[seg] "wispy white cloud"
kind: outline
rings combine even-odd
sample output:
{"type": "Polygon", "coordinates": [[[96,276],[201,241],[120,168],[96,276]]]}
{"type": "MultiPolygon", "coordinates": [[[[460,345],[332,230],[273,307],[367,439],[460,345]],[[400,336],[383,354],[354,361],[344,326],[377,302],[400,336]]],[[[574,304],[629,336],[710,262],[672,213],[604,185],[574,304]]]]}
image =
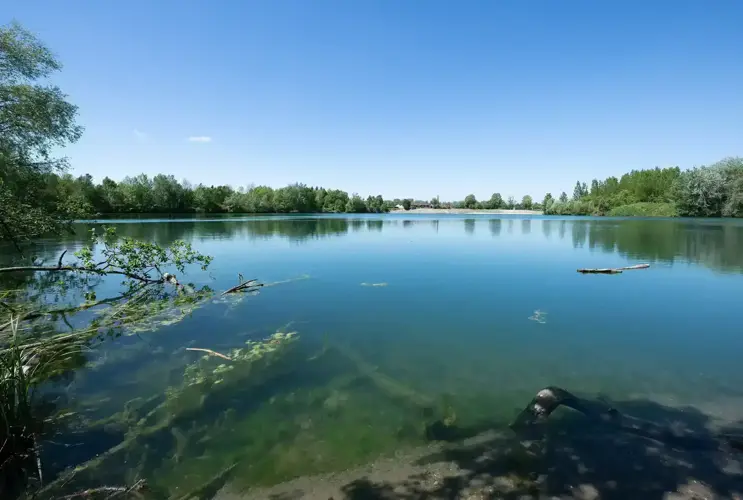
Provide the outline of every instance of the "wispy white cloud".
{"type": "Polygon", "coordinates": [[[189,143],[190,142],[199,143],[207,143],[212,142],[212,138],[208,136],[192,136],[188,138],[189,143]]]}
{"type": "Polygon", "coordinates": [[[144,141],[147,140],[148,136],[146,133],[141,131],[137,129],[133,129],[133,133],[136,139],[140,141],[144,141]]]}

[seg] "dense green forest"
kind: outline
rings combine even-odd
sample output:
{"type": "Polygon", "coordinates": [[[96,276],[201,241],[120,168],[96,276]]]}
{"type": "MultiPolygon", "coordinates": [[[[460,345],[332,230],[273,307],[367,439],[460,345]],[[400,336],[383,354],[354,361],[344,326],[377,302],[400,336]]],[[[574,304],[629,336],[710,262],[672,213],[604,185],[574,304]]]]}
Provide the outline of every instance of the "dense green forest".
{"type": "Polygon", "coordinates": [[[488,201],[478,201],[472,193],[462,201],[444,205],[435,199],[430,202],[431,207],[452,206],[456,208],[479,209],[509,209],[542,210],[548,215],[634,216],[743,217],[743,157],[730,157],[709,166],[697,167],[683,171],[679,167],[634,170],[618,178],[610,177],[604,180],[593,179],[590,185],[577,181],[571,196],[563,192],[556,198],[548,192],[541,203],[533,201],[530,195],[524,196],[519,203],[512,197],[505,201],[499,193],[494,193],[488,201]]]}
{"type": "Polygon", "coordinates": [[[565,191],[555,200],[550,193],[546,195],[542,204],[546,214],[563,215],[657,216],[720,217],[743,217],[743,157],[725,158],[710,166],[697,167],[683,171],[678,168],[636,170],[624,175],[620,179],[610,177],[602,181],[594,179],[589,187],[586,183],[577,182],[570,199],[565,191]]]}
{"type": "Polygon", "coordinates": [[[571,196],[564,192],[556,199],[549,192],[540,204],[527,195],[518,202],[512,197],[505,201],[499,193],[494,193],[489,200],[479,201],[471,193],[463,201],[441,202],[437,197],[428,202],[409,199],[384,200],[381,195],[365,198],[340,190],[311,187],[298,183],[277,189],[266,186],[257,186],[235,189],[230,186],[193,186],[186,181],[180,182],[171,175],[148,176],[143,174],[117,182],[107,177],[99,184],[94,183],[90,175],[75,177],[67,173],[45,172],[38,176],[34,202],[48,210],[75,211],[79,214],[214,213],[385,213],[400,205],[407,209],[418,206],[441,208],[542,210],[550,215],[673,216],[712,217],[743,217],[743,158],[728,158],[709,166],[699,167],[684,171],[678,168],[635,170],[618,178],[610,177],[602,181],[595,179],[589,184],[577,182],[571,196]]]}
{"type": "Polygon", "coordinates": [[[100,184],[95,184],[90,175],[75,177],[69,174],[59,175],[51,171],[43,176],[43,188],[40,192],[40,201],[50,207],[67,205],[78,207],[90,214],[147,213],[291,213],[319,213],[323,212],[374,213],[389,211],[393,207],[392,202],[385,202],[381,196],[362,198],[356,194],[349,195],[346,191],[307,186],[299,183],[276,189],[266,186],[253,186],[246,188],[235,189],[230,186],[192,186],[188,181],[178,182],[173,175],[157,175],[153,177],[143,174],[117,182],[107,177],[100,184]]]}

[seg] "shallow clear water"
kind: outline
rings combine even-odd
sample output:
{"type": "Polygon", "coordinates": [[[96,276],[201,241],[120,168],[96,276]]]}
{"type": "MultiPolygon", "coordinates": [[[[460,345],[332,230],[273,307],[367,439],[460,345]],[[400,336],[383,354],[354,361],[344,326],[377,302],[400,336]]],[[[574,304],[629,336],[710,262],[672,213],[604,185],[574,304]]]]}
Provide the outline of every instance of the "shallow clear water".
{"type": "MultiPolygon", "coordinates": [[[[739,358],[743,343],[739,305],[743,294],[743,224],[737,221],[427,216],[388,215],[352,217],[275,217],[196,220],[118,220],[115,225],[119,233],[164,244],[182,238],[215,259],[208,272],[190,271],[188,280],[222,291],[237,283],[238,272],[266,283],[283,282],[250,297],[211,302],[177,324],[111,341],[92,356],[96,367],[79,372],[66,390],[74,396],[74,407],[92,423],[123,410],[129,400],[155,398],[141,409],[130,401],[131,422],[100,426],[93,434],[74,437],[84,444],[78,452],[52,452],[60,467],[88,459],[123,441],[130,426],[160,404],[169,386],[179,386],[185,366],[201,357],[184,347],[201,347],[223,352],[279,330],[299,332],[296,351],[273,379],[258,383],[253,375],[200,401],[121,457],[103,463],[96,471],[97,480],[147,477],[170,493],[182,493],[203,484],[234,464],[243,487],[272,483],[303,474],[339,469],[449,434],[431,435],[430,422],[445,419],[453,437],[491,427],[504,427],[544,385],[558,385],[576,392],[619,400],[642,398],[684,406],[743,398],[739,358]],[[576,268],[625,266],[645,262],[652,267],[616,275],[581,275],[576,268]]],[[[76,237],[63,242],[46,242],[46,251],[53,256],[64,246],[75,246],[76,237]]],[[[88,225],[79,225],[81,238],[88,225]]]]}

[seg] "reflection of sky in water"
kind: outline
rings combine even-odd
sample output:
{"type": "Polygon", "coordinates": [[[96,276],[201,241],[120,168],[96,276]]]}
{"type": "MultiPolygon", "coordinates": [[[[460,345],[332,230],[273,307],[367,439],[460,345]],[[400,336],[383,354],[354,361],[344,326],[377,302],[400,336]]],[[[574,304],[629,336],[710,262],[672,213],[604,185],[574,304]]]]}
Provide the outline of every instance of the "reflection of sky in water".
{"type": "MultiPolygon", "coordinates": [[[[131,398],[163,390],[193,357],[182,350],[188,346],[226,352],[250,339],[261,338],[290,323],[299,332],[301,345],[340,344],[396,382],[435,400],[447,396],[462,423],[485,419],[501,426],[542,387],[551,384],[594,395],[661,397],[687,404],[727,396],[743,397],[739,384],[739,354],[743,345],[737,306],[743,291],[743,225],[736,222],[641,221],[467,217],[359,217],[348,220],[338,217],[299,220],[295,218],[117,224],[119,233],[164,242],[181,237],[215,259],[208,273],[191,272],[186,278],[222,291],[237,283],[238,273],[267,283],[310,276],[264,289],[256,296],[212,303],[179,323],[143,337],[121,339],[105,348],[112,357],[123,346],[137,352],[124,377],[113,367],[78,376],[78,387],[90,393],[101,392],[113,397],[112,408],[131,398]],[[578,274],[578,267],[614,267],[648,261],[652,268],[611,276],[578,274]]],[[[380,417],[379,430],[391,424],[380,417]]],[[[357,429],[348,428],[350,440],[357,429]]]]}
{"type": "MultiPolygon", "coordinates": [[[[308,219],[264,217],[254,221],[180,222],[116,225],[123,235],[132,230],[140,237],[190,239],[199,250],[215,257],[208,278],[198,272],[188,275],[221,290],[236,283],[238,273],[267,282],[308,275],[310,280],[268,290],[250,301],[250,322],[283,324],[292,319],[308,320],[308,330],[357,339],[362,344],[372,337],[379,356],[415,338],[424,345],[405,349],[431,350],[431,356],[447,356],[454,371],[458,363],[469,363],[468,356],[481,355],[481,348],[491,349],[491,359],[503,358],[510,367],[519,355],[535,356],[537,342],[551,342],[549,363],[555,373],[588,376],[612,366],[618,371],[607,378],[632,380],[664,369],[703,372],[729,374],[736,361],[730,348],[740,345],[734,303],[743,286],[735,267],[743,258],[743,226],[737,223],[693,224],[682,221],[638,221],[569,219],[464,217],[418,218],[361,216],[350,219],[335,217],[308,219]],[[618,276],[583,276],[574,271],[580,267],[613,267],[647,261],[655,264],[648,270],[630,271],[618,276]],[[549,322],[528,320],[535,310],[549,311],[549,322]],[[362,283],[388,283],[383,289],[358,286],[362,283]],[[444,349],[460,350],[460,359],[450,358],[444,349]],[[741,243],[735,257],[730,243],[741,243]],[[702,265],[686,265],[689,260],[702,265]]],[[[545,383],[550,370],[543,369],[545,383]]]]}

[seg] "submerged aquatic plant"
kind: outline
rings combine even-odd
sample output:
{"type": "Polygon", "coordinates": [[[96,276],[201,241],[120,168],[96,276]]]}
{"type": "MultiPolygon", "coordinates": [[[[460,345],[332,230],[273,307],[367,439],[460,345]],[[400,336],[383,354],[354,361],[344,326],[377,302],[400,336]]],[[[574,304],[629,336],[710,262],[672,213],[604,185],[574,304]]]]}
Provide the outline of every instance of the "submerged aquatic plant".
{"type": "Polygon", "coordinates": [[[546,322],[546,315],[549,313],[539,310],[535,310],[532,316],[528,317],[529,320],[534,321],[540,324],[545,324],[546,322]]]}
{"type": "Polygon", "coordinates": [[[55,421],[52,416],[54,408],[46,405],[38,390],[40,385],[51,377],[85,362],[82,353],[86,346],[80,337],[62,334],[38,340],[28,338],[19,327],[22,319],[18,314],[12,313],[9,328],[0,337],[0,424],[0,490],[11,498],[25,489],[30,479],[42,483],[43,477],[40,455],[40,436],[55,421]]]}
{"type": "Polygon", "coordinates": [[[233,349],[224,357],[229,359],[228,363],[221,362],[215,366],[213,354],[207,354],[196,362],[189,365],[184,372],[184,387],[206,383],[217,384],[223,383],[227,375],[240,365],[245,365],[269,358],[284,350],[298,338],[297,332],[276,332],[264,340],[258,341],[249,340],[245,343],[245,347],[233,349]]]}

